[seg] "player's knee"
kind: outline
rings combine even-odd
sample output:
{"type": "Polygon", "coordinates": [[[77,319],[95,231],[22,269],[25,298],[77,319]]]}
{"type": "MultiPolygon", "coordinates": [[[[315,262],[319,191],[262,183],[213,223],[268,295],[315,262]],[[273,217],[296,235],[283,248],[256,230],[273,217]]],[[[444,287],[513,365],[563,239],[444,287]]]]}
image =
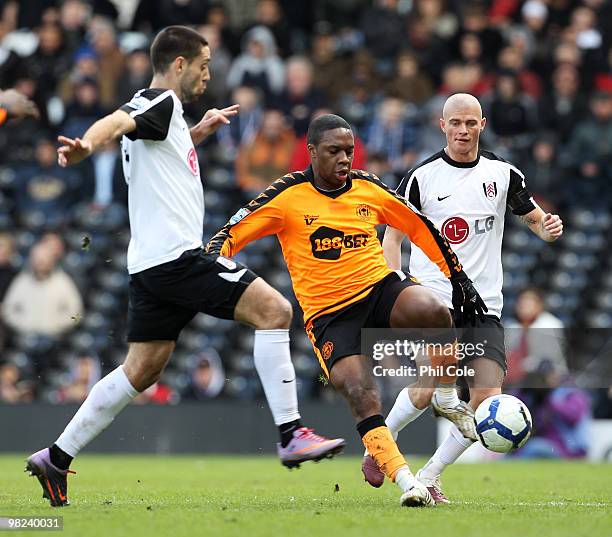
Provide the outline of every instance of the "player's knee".
{"type": "Polygon", "coordinates": [[[428,322],[427,326],[434,328],[452,328],[452,318],[449,310],[443,302],[437,299],[429,302],[427,307],[428,315],[428,322]]]}
{"type": "Polygon", "coordinates": [[[129,367],[123,366],[130,382],[137,391],[142,392],[154,384],[159,381],[165,367],[152,364],[148,364],[140,363],[135,366],[129,367]]]}
{"type": "Polygon", "coordinates": [[[482,389],[472,390],[469,404],[475,411],[481,403],[486,399],[495,395],[499,395],[501,393],[501,389],[497,388],[493,388],[489,389],[482,389]]]}
{"type": "Polygon", "coordinates": [[[262,306],[260,326],[257,326],[258,329],[285,329],[290,327],[293,314],[291,303],[278,292],[270,293],[270,295],[262,306]]]}

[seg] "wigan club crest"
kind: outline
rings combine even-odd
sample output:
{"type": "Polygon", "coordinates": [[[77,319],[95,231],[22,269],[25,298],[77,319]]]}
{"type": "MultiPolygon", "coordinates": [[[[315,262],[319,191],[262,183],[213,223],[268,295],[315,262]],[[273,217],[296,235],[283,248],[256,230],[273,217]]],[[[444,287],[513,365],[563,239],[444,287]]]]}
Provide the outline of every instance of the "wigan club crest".
{"type": "Polygon", "coordinates": [[[483,188],[485,196],[489,199],[493,200],[496,198],[497,194],[497,189],[496,182],[494,181],[483,182],[483,188]]]}

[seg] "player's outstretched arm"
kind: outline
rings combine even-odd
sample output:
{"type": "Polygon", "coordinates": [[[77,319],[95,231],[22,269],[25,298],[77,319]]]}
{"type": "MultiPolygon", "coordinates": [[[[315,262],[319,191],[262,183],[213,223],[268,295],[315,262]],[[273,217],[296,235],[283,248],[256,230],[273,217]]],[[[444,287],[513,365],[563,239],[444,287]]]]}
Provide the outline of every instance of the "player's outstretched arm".
{"type": "Polygon", "coordinates": [[[526,223],[531,231],[542,239],[547,242],[553,242],[559,238],[563,232],[563,223],[561,219],[558,215],[544,212],[540,207],[537,207],[525,215],[520,216],[521,220],[526,223]]]}
{"type": "Polygon", "coordinates": [[[58,136],[58,141],[62,144],[58,149],[58,164],[63,167],[76,164],[89,156],[98,149],[113,140],[136,129],[136,122],[129,114],[121,110],[117,110],[94,123],[87,131],[82,138],[71,139],[64,136],[58,136]]]}
{"type": "Polygon", "coordinates": [[[207,111],[204,115],[200,122],[190,129],[191,138],[195,146],[200,143],[207,137],[214,133],[219,127],[230,124],[230,119],[238,113],[239,107],[238,103],[222,109],[213,108],[207,111]]]}
{"type": "Polygon", "coordinates": [[[401,247],[405,234],[401,231],[390,226],[386,226],[382,244],[384,257],[389,267],[394,270],[401,270],[401,247]]]}
{"type": "Polygon", "coordinates": [[[469,278],[465,273],[455,253],[446,240],[429,219],[416,210],[407,205],[404,199],[392,193],[386,189],[386,194],[382,196],[382,205],[386,223],[400,230],[429,257],[431,261],[437,264],[440,269],[450,281],[453,289],[452,298],[453,309],[457,316],[461,316],[463,325],[474,325],[477,318],[483,319],[485,314],[488,310],[486,305],[469,278]]]}

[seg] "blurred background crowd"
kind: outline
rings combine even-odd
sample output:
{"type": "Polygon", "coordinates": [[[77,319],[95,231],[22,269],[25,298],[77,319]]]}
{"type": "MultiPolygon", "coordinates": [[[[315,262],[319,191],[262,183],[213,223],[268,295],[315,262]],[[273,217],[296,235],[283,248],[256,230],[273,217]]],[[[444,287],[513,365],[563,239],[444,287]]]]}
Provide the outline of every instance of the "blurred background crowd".
{"type": "MultiPolygon", "coordinates": [[[[409,168],[445,145],[438,123],[443,102],[453,92],[469,92],[480,98],[488,122],[481,145],[514,163],[524,172],[530,189],[544,209],[557,211],[567,223],[563,238],[552,245],[545,244],[509,215],[504,242],[505,300],[511,385],[529,384],[532,377],[548,389],[524,395],[540,402],[577,383],[588,391],[581,416],[612,417],[610,371],[604,371],[612,327],[612,219],[612,3],[604,0],[314,0],[307,2],[277,0],[0,0],[0,88],[14,87],[36,101],[42,118],[9,122],[0,129],[0,401],[80,402],[99,377],[122,361],[125,354],[127,211],[118,144],[113,144],[76,168],[63,169],[56,166],[56,135],[81,136],[92,122],[129,100],[134,92],[148,85],[152,73],[147,50],[156,31],[170,24],[191,24],[209,41],[212,50],[211,81],[200,101],[184,107],[188,122],[196,122],[207,108],[240,103],[240,116],[198,148],[206,199],[205,241],[246,201],[284,173],[309,165],[304,136],[310,119],[331,110],[350,121],[356,134],[355,168],[368,168],[393,188],[409,168]],[[538,330],[554,334],[555,343],[542,345],[538,330]]],[[[218,397],[251,398],[262,396],[253,365],[251,329],[201,315],[184,331],[170,366],[159,383],[138,399],[161,404],[218,397]]],[[[296,304],[293,356],[302,397],[334,397],[330,388],[324,391],[276,239],[269,237],[251,246],[239,257],[296,304]]],[[[386,394],[393,400],[397,386],[389,385],[386,394]]]]}

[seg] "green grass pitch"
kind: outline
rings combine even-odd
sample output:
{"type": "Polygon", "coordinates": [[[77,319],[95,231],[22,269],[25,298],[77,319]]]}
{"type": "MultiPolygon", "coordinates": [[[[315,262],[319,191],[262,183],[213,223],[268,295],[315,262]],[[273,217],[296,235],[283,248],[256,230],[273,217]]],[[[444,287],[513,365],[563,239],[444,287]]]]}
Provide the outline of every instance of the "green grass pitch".
{"type": "MultiPolygon", "coordinates": [[[[406,536],[515,537],[612,536],[612,465],[559,462],[501,462],[473,465],[458,465],[447,470],[444,483],[447,494],[456,502],[452,505],[427,509],[399,507],[399,488],[388,482],[380,489],[372,489],[362,481],[359,458],[344,456],[331,461],[304,464],[300,470],[286,471],[274,457],[150,456],[103,456],[83,455],[72,465],[79,474],[70,477],[69,496],[73,505],[60,509],[50,509],[36,480],[23,474],[23,456],[0,456],[0,516],[59,515],[64,517],[63,535],[91,537],[124,535],[131,537],[216,535],[229,536],[360,536],[406,536]]],[[[422,460],[409,460],[415,472],[422,460]]]]}

